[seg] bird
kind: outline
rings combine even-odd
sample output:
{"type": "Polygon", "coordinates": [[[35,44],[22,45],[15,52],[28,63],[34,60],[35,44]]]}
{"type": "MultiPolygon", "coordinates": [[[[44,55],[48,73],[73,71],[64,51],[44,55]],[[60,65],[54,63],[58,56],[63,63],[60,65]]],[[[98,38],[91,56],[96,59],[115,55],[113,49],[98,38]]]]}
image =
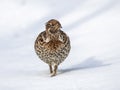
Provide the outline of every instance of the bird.
{"type": "Polygon", "coordinates": [[[70,41],[69,37],[65,32],[61,30],[62,27],[60,22],[59,21],[55,19],[52,19],[48,21],[45,25],[45,30],[40,33],[37,37],[35,41],[34,48],[36,53],[41,60],[47,64],[48,64],[50,71],[50,75],[51,77],[56,75],[58,70],[58,67],[67,57],[68,56],[71,49],[70,41]]]}

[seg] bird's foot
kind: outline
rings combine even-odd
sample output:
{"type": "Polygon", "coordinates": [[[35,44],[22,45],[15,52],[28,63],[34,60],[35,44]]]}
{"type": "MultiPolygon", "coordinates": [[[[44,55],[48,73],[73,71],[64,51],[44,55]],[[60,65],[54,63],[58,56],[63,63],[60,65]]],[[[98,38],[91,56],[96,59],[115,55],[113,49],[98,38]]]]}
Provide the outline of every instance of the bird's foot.
{"type": "Polygon", "coordinates": [[[51,72],[51,77],[56,76],[56,73],[54,71],[52,74],[51,72]]]}

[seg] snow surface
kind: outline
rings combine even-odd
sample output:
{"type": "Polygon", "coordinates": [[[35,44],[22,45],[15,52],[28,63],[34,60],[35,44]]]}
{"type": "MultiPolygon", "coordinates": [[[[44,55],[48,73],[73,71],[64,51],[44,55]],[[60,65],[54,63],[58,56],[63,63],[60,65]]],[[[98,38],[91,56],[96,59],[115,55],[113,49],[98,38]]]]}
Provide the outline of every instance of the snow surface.
{"type": "Polygon", "coordinates": [[[120,90],[120,0],[58,0],[14,0],[0,0],[0,90],[120,90]],[[49,75],[49,69],[47,65],[40,60],[37,56],[34,51],[34,42],[37,36],[40,32],[44,30],[44,24],[51,18],[58,19],[61,23],[63,27],[62,29],[70,36],[72,48],[68,58],[59,66],[58,75],[51,78],[49,75]]]}

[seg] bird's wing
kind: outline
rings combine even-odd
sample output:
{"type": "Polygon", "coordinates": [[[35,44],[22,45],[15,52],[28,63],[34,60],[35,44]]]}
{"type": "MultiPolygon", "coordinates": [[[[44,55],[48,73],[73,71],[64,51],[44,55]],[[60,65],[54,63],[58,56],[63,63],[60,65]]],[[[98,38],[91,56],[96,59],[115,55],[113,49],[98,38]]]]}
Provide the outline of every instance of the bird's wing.
{"type": "Polygon", "coordinates": [[[60,31],[59,40],[65,44],[68,42],[69,42],[69,36],[68,38],[67,34],[65,34],[62,30],[60,31]]]}
{"type": "Polygon", "coordinates": [[[44,31],[40,33],[37,38],[35,42],[37,44],[39,45],[37,46],[43,46],[46,41],[46,32],[44,31]]]}

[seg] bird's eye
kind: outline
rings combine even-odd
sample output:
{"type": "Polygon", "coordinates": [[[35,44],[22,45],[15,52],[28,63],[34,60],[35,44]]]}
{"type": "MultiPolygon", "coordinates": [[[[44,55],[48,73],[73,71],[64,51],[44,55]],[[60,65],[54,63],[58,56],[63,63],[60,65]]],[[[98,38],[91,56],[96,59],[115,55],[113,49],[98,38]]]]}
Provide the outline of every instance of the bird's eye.
{"type": "Polygon", "coordinates": [[[48,27],[54,27],[56,25],[50,23],[50,24],[45,25],[48,27]]]}
{"type": "Polygon", "coordinates": [[[46,25],[50,27],[52,25],[48,24],[46,25]]]}

